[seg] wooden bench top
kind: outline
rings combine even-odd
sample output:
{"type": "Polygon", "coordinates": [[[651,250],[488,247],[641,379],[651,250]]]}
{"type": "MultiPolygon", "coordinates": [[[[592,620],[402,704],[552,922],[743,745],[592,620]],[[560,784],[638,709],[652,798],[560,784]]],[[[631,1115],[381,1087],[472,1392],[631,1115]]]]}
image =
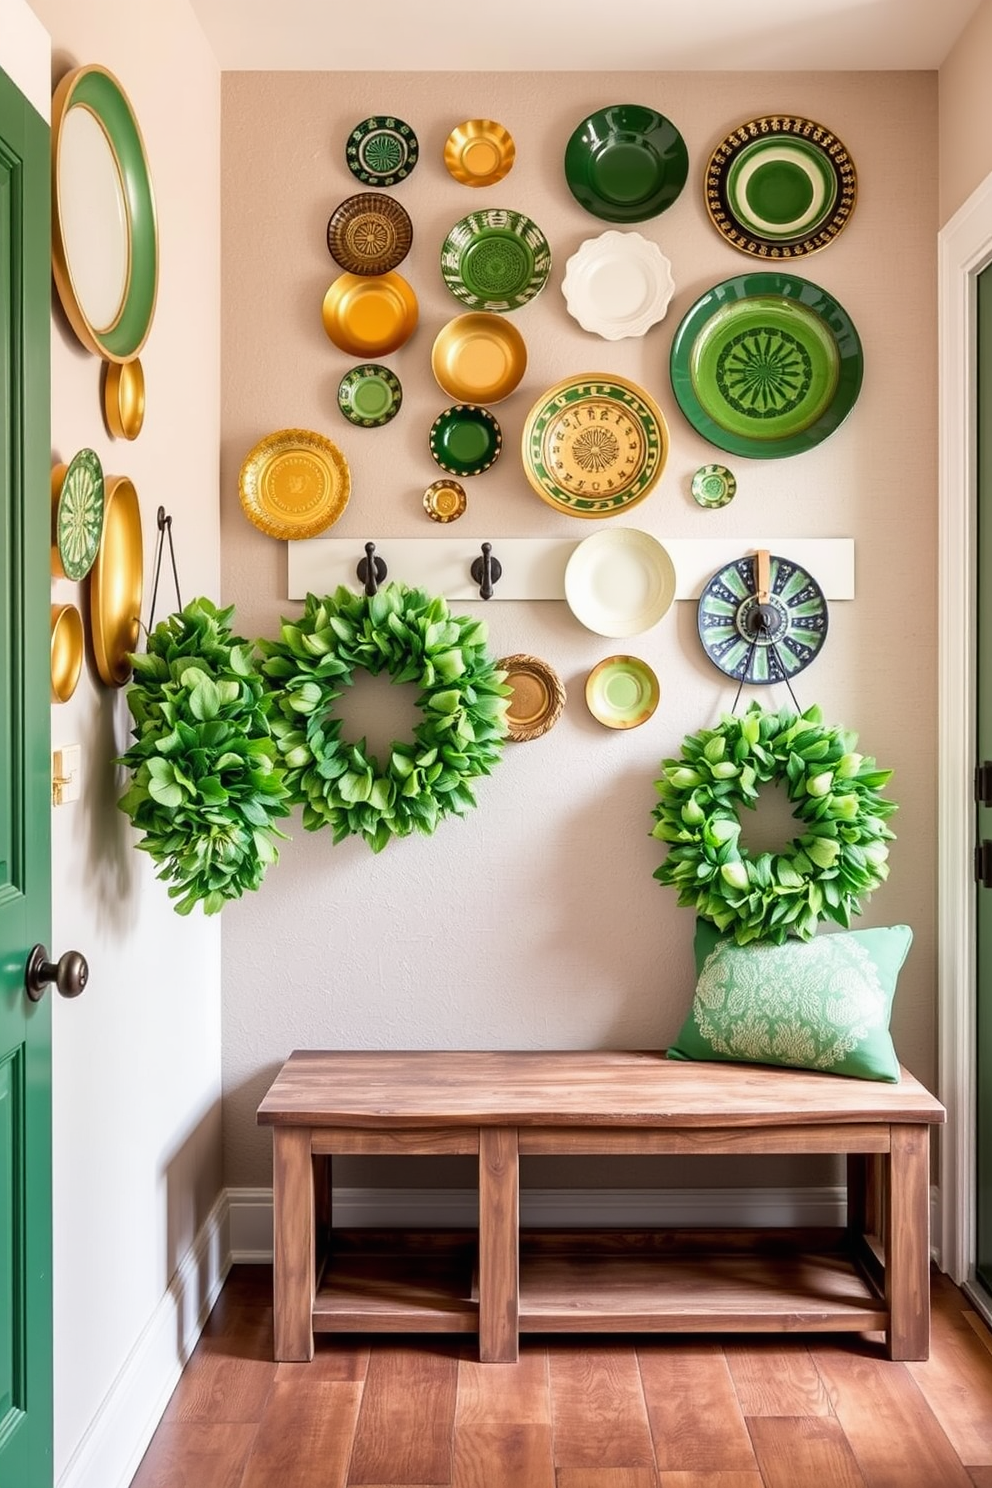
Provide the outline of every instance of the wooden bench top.
{"type": "Polygon", "coordinates": [[[669,1061],[662,1051],[296,1051],[289,1057],[257,1110],[259,1124],[279,1126],[332,1126],[392,1129],[431,1126],[476,1126],[743,1127],[851,1123],[942,1123],[946,1115],[940,1102],[905,1068],[898,1085],[813,1072],[746,1065],[669,1061]]]}

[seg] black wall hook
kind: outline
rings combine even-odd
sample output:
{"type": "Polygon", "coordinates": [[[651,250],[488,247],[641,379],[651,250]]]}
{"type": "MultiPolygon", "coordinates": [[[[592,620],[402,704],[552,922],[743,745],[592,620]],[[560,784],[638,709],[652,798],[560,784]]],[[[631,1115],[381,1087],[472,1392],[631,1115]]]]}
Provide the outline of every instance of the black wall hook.
{"type": "Polygon", "coordinates": [[[380,583],[384,581],[388,572],[387,565],[383,559],[375,555],[375,544],[370,541],[365,544],[365,557],[359,561],[356,572],[359,580],[364,586],[365,595],[370,597],[376,595],[380,583]]]}
{"type": "Polygon", "coordinates": [[[502,574],[502,567],[499,561],[492,556],[492,545],[488,542],[482,542],[482,556],[473,560],[470,571],[472,579],[480,585],[480,599],[489,600],[493,595],[494,586],[502,574]]]}

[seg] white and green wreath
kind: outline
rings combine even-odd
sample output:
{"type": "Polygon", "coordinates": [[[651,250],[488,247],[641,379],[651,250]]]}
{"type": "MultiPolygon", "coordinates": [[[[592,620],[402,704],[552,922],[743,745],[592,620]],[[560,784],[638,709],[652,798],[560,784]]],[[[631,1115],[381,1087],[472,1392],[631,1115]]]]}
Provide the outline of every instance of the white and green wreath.
{"type": "Polygon", "coordinates": [[[388,584],[371,597],[341,587],[330,597],[307,596],[301,619],[283,621],[279,641],[259,641],[266,685],[272,694],[271,732],[278,746],[291,802],[302,805],[305,829],[332,828],[335,844],[350,835],[362,836],[376,853],[394,837],[433,832],[444,816],[462,814],[477,803],[469,782],[490,772],[501,756],[509,691],[488,652],[485,623],[450,613],[445,600],[399,584],[388,584]],[[394,683],[413,682],[421,689],[416,702],[424,717],[410,741],[394,742],[384,764],[368,751],[365,738],[355,744],[341,738],[341,719],[334,716],[334,705],[357,671],[387,672],[394,683]]]}
{"type": "Polygon", "coordinates": [[[852,913],[860,914],[860,900],[888,878],[888,841],[895,836],[884,823],[898,807],[878,794],[893,772],[876,768],[875,760],[856,752],[857,734],[824,725],[816,706],[799,715],[786,709],[766,712],[755,703],[743,716],[725,716],[718,727],[685,737],[680,758],[663,760],[652,836],[672,845],[667,857],[653,876],[678,890],[678,905],[689,907],[743,944],[760,940],[781,944],[788,936],[809,940],[824,916],[848,927],[852,913]],[[753,809],[762,784],[783,783],[802,831],[781,852],[751,854],[740,843],[739,807],[753,809]]]}

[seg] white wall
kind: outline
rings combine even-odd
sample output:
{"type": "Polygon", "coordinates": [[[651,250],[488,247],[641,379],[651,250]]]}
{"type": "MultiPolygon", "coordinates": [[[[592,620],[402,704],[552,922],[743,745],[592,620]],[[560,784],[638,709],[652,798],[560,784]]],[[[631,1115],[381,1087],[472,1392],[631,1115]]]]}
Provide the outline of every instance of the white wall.
{"type": "Polygon", "coordinates": [[[941,65],[939,72],[939,134],[940,224],[944,225],[992,169],[992,133],[988,126],[988,81],[992,52],[992,0],[982,0],[941,65]]]}
{"type": "MultiPolygon", "coordinates": [[[[186,1319],[171,1317],[170,1282],[217,1198],[220,1186],[220,927],[216,921],[178,919],[117,802],[123,778],[111,761],[129,742],[129,718],[123,692],[105,689],[89,662],[73,700],[52,710],[53,746],[79,742],[83,751],[83,799],[53,812],[53,950],[78,947],[90,961],[90,982],[82,999],[54,1007],[54,1150],[56,1473],[75,1488],[116,1488],[119,1465],[113,1456],[140,1435],[149,1403],[137,1395],[115,1420],[114,1385],[126,1363],[149,1384],[166,1344],[174,1358],[186,1319]]],[[[219,184],[219,71],[186,0],[155,8],[155,21],[125,0],[37,0],[33,8],[52,36],[52,83],[75,65],[98,61],[119,76],[141,126],[157,201],[161,269],[156,317],[142,357],[148,390],[144,430],[135,442],[114,441],[102,424],[101,363],[80,346],[53,298],[52,461],[90,445],[108,473],[129,475],[139,494],[144,535],[147,622],[158,505],[172,513],[183,597],[218,594],[219,184]]],[[[59,580],[52,598],[87,604],[87,589],[59,580]]],[[[162,583],[159,618],[173,605],[170,584],[162,583]]]]}

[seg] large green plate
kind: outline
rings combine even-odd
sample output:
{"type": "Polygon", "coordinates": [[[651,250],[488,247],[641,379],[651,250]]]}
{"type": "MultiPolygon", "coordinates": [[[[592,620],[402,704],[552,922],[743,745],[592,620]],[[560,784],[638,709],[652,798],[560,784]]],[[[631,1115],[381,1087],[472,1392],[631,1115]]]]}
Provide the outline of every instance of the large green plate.
{"type": "Polygon", "coordinates": [[[441,270],[447,287],[458,300],[473,309],[497,312],[509,311],[526,304],[540,293],[547,281],[551,266],[551,251],[543,232],[530,218],[519,212],[503,209],[488,209],[473,212],[456,223],[445,238],[441,253],[441,270]]]}
{"type": "Polygon", "coordinates": [[[819,286],[792,274],[763,272],[732,277],[708,291],[686,313],[673,340],[670,363],[672,387],[688,423],[713,444],[733,454],[768,459],[789,456],[814,448],[838,428],[856,403],[863,379],[863,353],[857,330],[843,306],[819,286]]]}
{"type": "Polygon", "coordinates": [[[87,349],[108,360],[122,363],[136,356],[144,345],[153,319],[157,291],[158,253],[155,206],[142,137],[127,96],[115,76],[103,67],[92,65],[73,70],[58,84],[52,105],[53,273],[63,307],[76,334],[87,349]]]}
{"type": "Polygon", "coordinates": [[[640,222],[657,215],[673,204],[682,190],[688,175],[688,152],[680,132],[671,121],[653,109],[633,104],[619,104],[594,112],[578,125],[567,142],[564,158],[565,177],[572,194],[592,215],[610,222],[640,222]]]}

